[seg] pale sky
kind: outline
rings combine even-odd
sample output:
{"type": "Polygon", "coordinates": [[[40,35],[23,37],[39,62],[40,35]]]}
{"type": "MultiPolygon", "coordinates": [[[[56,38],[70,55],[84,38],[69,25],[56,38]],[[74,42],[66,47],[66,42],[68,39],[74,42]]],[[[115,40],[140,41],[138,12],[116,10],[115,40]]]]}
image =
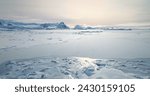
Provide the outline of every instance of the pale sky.
{"type": "Polygon", "coordinates": [[[0,19],[10,19],[22,21],[32,21],[42,22],[40,21],[47,22],[58,22],[63,21],[68,24],[73,25],[77,24],[98,25],[122,24],[135,23],[150,23],[150,0],[0,0],[0,19]]]}

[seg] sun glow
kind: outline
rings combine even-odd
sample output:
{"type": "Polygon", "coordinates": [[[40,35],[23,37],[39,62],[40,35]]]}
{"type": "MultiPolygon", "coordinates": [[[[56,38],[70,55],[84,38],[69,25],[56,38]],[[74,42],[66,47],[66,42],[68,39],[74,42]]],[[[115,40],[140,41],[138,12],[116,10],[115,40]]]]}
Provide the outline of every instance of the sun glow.
{"type": "Polygon", "coordinates": [[[41,20],[49,22],[54,22],[63,21],[67,23],[68,24],[80,24],[97,25],[116,24],[133,23],[150,22],[149,15],[150,17],[150,10],[149,5],[150,1],[148,0],[37,0],[12,0],[14,1],[6,0],[1,0],[0,3],[0,18],[16,19],[20,19],[31,20],[29,19],[41,20]]]}

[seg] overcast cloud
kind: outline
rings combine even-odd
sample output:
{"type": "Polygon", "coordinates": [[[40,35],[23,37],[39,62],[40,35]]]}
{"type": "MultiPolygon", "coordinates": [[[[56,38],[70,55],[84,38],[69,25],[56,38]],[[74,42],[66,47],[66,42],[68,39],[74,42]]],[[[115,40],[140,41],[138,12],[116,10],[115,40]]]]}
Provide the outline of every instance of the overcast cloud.
{"type": "Polygon", "coordinates": [[[63,21],[67,23],[72,25],[77,24],[99,25],[104,24],[117,24],[138,23],[149,23],[150,21],[150,8],[149,3],[150,5],[150,0],[0,0],[0,18],[3,19],[12,19],[24,21],[36,21],[41,22],[39,21],[50,22],[58,22],[63,21]]]}

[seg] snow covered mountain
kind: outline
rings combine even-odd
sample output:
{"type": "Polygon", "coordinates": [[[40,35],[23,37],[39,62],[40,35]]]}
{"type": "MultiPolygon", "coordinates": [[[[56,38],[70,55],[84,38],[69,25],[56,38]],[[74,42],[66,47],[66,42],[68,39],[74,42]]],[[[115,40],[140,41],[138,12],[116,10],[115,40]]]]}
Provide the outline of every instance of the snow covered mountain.
{"type": "Polygon", "coordinates": [[[73,28],[76,30],[85,30],[94,29],[107,30],[132,30],[132,28],[123,26],[97,26],[99,27],[95,26],[97,27],[93,26],[87,26],[81,25],[77,25],[73,28]]]}
{"type": "Polygon", "coordinates": [[[127,30],[125,31],[134,30],[150,30],[150,25],[146,25],[144,26],[145,25],[141,26],[135,26],[131,25],[133,26],[129,26],[125,25],[127,26],[123,25],[122,26],[118,25],[110,25],[112,26],[108,25],[101,25],[103,26],[99,25],[97,26],[83,25],[77,25],[72,29],[79,30],[88,30],[92,29],[93,31],[93,29],[104,30],[117,30],[115,31],[120,30],[127,30]]]}
{"type": "Polygon", "coordinates": [[[57,24],[57,28],[60,29],[68,29],[70,28],[66,25],[65,24],[64,22],[59,22],[61,23],[57,24]]]}
{"type": "Polygon", "coordinates": [[[80,25],[76,25],[74,28],[75,30],[79,30],[77,29],[81,30],[85,29],[85,27],[80,25]]]}
{"type": "MultiPolygon", "coordinates": [[[[70,29],[64,22],[54,23],[29,23],[19,22],[11,20],[6,20],[0,19],[0,30],[44,30],[42,29],[47,30],[63,29],[70,29]]],[[[71,29],[78,30],[92,30],[90,29],[94,30],[92,29],[96,30],[94,29],[98,30],[96,29],[101,30],[144,30],[142,29],[146,30],[150,30],[150,26],[114,26],[116,25],[112,26],[98,26],[82,25],[75,25],[75,27],[71,29]]]]}
{"type": "Polygon", "coordinates": [[[81,25],[77,25],[73,28],[76,30],[83,30],[94,29],[98,29],[91,26],[85,26],[81,25]]]}
{"type": "Polygon", "coordinates": [[[37,30],[44,29],[48,30],[55,29],[69,29],[69,28],[64,22],[56,23],[26,23],[18,22],[10,20],[0,20],[0,27],[1,29],[14,30],[12,29],[17,30],[24,30],[28,29],[33,30],[37,30]]]}

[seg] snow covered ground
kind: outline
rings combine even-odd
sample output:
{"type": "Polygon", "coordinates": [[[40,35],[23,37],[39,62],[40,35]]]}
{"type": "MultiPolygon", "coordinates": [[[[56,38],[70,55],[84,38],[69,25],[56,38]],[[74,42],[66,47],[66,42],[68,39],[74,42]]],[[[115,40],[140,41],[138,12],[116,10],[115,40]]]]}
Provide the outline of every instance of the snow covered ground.
{"type": "Polygon", "coordinates": [[[11,31],[1,30],[0,33],[0,78],[61,78],[100,78],[98,79],[104,78],[108,78],[113,79],[118,78],[122,78],[126,79],[131,78],[150,78],[150,30],[73,30],[68,30],[22,30],[11,31]]]}
{"type": "Polygon", "coordinates": [[[78,57],[68,57],[64,58],[52,57],[43,57],[41,58],[36,58],[20,60],[16,60],[8,61],[0,65],[0,78],[7,78],[11,79],[18,78],[22,78],[27,79],[25,78],[32,79],[34,78],[39,79],[49,78],[52,79],[63,79],[65,78],[70,79],[74,78],[77,79],[87,78],[87,79],[91,78],[100,79],[119,79],[126,79],[143,78],[150,79],[150,59],[97,59],[78,57]]]}

